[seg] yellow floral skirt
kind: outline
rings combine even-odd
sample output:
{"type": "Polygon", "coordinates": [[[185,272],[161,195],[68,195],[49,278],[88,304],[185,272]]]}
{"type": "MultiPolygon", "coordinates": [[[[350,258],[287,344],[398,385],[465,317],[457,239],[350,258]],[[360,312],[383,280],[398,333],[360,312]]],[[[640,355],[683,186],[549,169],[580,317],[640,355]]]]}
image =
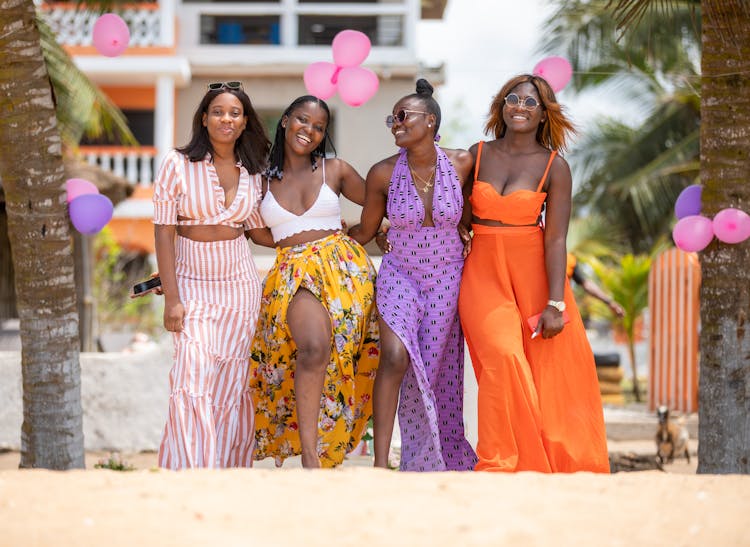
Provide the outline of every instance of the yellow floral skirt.
{"type": "Polygon", "coordinates": [[[372,388],[379,360],[379,337],[374,292],[375,271],[363,247],[345,235],[337,233],[314,242],[278,249],[276,261],[264,281],[259,319],[251,350],[250,381],[255,407],[255,460],[273,456],[280,467],[284,459],[301,453],[295,402],[294,377],[297,348],[292,339],[286,320],[287,309],[293,296],[301,288],[310,291],[329,312],[332,326],[331,357],[326,373],[318,425],[318,454],[322,467],[333,467],[343,462],[344,456],[360,442],[372,413],[372,388]]]}

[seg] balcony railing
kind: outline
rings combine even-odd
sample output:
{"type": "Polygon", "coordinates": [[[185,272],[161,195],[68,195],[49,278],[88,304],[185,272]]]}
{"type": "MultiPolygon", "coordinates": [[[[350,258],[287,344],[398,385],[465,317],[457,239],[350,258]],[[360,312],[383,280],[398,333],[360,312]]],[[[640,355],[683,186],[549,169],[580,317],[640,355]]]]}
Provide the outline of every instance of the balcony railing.
{"type": "MultiPolygon", "coordinates": [[[[173,40],[168,29],[162,28],[170,20],[165,17],[164,8],[156,3],[142,3],[129,5],[117,14],[127,23],[130,33],[129,47],[173,47],[173,40]]],[[[58,42],[66,46],[93,46],[92,38],[93,26],[100,14],[96,12],[77,9],[75,4],[53,2],[39,4],[39,9],[46,15],[46,19],[58,37],[58,42]]]]}
{"type": "Polygon", "coordinates": [[[153,182],[156,152],[156,148],[141,146],[137,147],[127,146],[81,146],[79,150],[89,164],[110,172],[127,180],[132,184],[150,186],[153,182]]]}

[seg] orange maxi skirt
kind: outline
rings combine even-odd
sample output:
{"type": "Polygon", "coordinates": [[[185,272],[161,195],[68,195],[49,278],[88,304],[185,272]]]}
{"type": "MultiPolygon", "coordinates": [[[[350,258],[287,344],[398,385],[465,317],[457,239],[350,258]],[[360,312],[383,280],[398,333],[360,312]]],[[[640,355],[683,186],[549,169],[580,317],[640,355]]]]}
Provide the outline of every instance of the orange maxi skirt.
{"type": "Polygon", "coordinates": [[[550,339],[539,337],[532,340],[527,318],[542,311],[549,296],[544,258],[543,231],[538,227],[493,227],[474,225],[472,249],[465,263],[459,300],[459,313],[478,383],[478,437],[476,470],[503,471],[574,472],[578,471],[609,472],[608,456],[603,411],[593,356],[570,286],[566,280],[564,298],[570,319],[561,333],[550,339]]]}

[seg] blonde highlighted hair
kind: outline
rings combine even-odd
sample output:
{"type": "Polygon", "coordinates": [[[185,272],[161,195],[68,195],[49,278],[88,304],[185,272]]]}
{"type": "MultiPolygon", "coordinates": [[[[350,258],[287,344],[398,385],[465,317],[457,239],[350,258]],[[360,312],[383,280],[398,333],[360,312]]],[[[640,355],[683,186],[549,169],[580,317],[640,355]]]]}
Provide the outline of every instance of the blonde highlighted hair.
{"type": "Polygon", "coordinates": [[[567,147],[569,138],[577,133],[574,125],[566,116],[563,111],[563,107],[557,102],[554,92],[546,80],[536,75],[522,74],[510,79],[501,89],[493,99],[490,108],[488,120],[485,126],[485,133],[493,134],[495,138],[502,138],[506,130],[506,125],[503,118],[503,109],[505,105],[505,97],[517,86],[524,83],[531,83],[536,89],[540,99],[541,105],[547,112],[546,120],[539,125],[536,136],[537,142],[549,150],[565,151],[567,147]]]}

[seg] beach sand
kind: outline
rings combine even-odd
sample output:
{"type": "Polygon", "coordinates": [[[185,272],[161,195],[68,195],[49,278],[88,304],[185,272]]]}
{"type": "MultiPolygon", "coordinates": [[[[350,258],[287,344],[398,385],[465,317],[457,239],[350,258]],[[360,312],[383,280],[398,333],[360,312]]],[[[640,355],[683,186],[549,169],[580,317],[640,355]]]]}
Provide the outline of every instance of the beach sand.
{"type": "MultiPolygon", "coordinates": [[[[369,456],[352,457],[340,470],[304,471],[293,461],[282,470],[274,470],[269,459],[252,470],[205,470],[174,472],[147,468],[156,460],[153,452],[122,457],[139,470],[124,472],[96,469],[63,472],[7,469],[18,464],[17,453],[5,453],[0,462],[0,545],[5,546],[325,545],[364,546],[437,545],[466,546],[506,545],[521,546],[683,545],[750,546],[750,529],[745,522],[750,511],[750,476],[694,475],[694,463],[677,462],[673,472],[650,471],[604,475],[581,473],[570,475],[462,473],[405,473],[372,469],[369,456]]],[[[86,465],[90,465],[107,454],[89,454],[86,465]]]]}

